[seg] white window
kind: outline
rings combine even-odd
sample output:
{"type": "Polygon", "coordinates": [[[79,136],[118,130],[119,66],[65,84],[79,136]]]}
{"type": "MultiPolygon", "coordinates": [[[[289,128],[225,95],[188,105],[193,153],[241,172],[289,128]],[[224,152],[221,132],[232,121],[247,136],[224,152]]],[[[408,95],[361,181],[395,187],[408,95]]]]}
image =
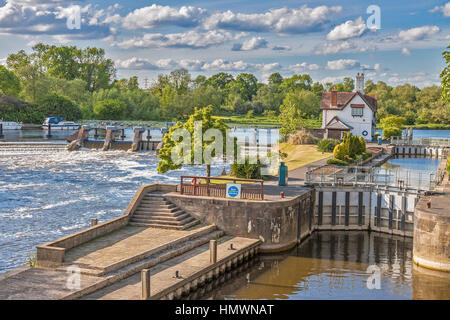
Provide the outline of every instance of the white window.
{"type": "Polygon", "coordinates": [[[353,107],[352,110],[352,116],[363,116],[363,108],[357,107],[353,107]]]}

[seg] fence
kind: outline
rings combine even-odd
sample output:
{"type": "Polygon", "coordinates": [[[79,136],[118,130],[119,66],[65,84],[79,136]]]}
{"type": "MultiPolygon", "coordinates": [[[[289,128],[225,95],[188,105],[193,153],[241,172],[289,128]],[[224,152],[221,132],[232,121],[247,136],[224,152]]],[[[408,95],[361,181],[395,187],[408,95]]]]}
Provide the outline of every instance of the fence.
{"type": "Polygon", "coordinates": [[[390,169],[392,168],[372,167],[373,168],[352,166],[350,167],[340,167],[334,166],[318,167],[310,166],[307,170],[305,184],[335,185],[348,185],[369,186],[373,185],[382,186],[391,186],[404,189],[406,188],[422,190],[433,190],[441,175],[440,171],[433,173],[425,171],[411,170],[399,168],[390,169]]]}
{"type": "Polygon", "coordinates": [[[227,183],[242,183],[241,188],[241,199],[260,200],[264,200],[264,180],[237,179],[231,178],[203,177],[193,176],[181,176],[180,191],[181,194],[197,196],[202,196],[224,198],[226,197],[226,187],[227,183]],[[184,183],[187,178],[190,183],[184,183]]]}
{"type": "Polygon", "coordinates": [[[410,145],[425,146],[446,147],[450,147],[450,138],[411,138],[398,136],[394,136],[392,137],[391,138],[391,144],[394,145],[410,145]]]}

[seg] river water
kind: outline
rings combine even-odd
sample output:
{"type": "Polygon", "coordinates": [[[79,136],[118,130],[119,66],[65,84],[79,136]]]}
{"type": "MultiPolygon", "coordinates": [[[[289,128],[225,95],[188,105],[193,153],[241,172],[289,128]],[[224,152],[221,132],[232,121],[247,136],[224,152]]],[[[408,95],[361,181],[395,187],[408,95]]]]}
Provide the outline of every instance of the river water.
{"type": "Polygon", "coordinates": [[[221,287],[207,294],[203,299],[265,299],[296,300],[319,299],[366,299],[370,300],[387,299],[450,299],[450,278],[448,274],[436,273],[416,267],[412,261],[412,239],[382,234],[356,231],[346,232],[337,231],[333,232],[315,232],[297,248],[282,254],[261,255],[254,265],[221,287]]]}

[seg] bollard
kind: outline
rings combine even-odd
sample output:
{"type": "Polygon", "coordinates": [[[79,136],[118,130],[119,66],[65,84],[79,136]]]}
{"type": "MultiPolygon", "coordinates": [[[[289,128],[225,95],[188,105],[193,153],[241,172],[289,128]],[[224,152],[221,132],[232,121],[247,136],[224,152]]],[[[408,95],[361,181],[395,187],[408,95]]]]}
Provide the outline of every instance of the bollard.
{"type": "Polygon", "coordinates": [[[49,122],[48,127],[48,129],[46,137],[48,138],[52,137],[51,130],[51,125],[49,122]]]}
{"type": "Polygon", "coordinates": [[[126,138],[125,133],[125,129],[121,129],[121,139],[124,140],[126,138]]]}
{"type": "Polygon", "coordinates": [[[427,204],[427,208],[431,208],[431,201],[428,201],[427,204]]]}
{"type": "Polygon", "coordinates": [[[280,192],[280,197],[283,198],[285,197],[285,193],[284,192],[280,192]]]}
{"type": "Polygon", "coordinates": [[[0,122],[0,139],[4,138],[3,131],[3,126],[0,122]]]}
{"type": "Polygon", "coordinates": [[[92,220],[91,218],[91,227],[94,226],[96,226],[98,223],[98,219],[97,218],[93,218],[92,220]]]}
{"type": "Polygon", "coordinates": [[[148,269],[143,269],[141,273],[141,278],[142,294],[141,296],[142,300],[147,300],[149,299],[151,295],[150,288],[150,270],[148,269]]]}
{"type": "Polygon", "coordinates": [[[210,240],[210,262],[211,264],[215,264],[217,261],[217,241],[215,240],[210,240]]]}
{"type": "Polygon", "coordinates": [[[94,135],[94,139],[97,140],[99,136],[98,134],[98,130],[99,129],[95,128],[94,135]]]}

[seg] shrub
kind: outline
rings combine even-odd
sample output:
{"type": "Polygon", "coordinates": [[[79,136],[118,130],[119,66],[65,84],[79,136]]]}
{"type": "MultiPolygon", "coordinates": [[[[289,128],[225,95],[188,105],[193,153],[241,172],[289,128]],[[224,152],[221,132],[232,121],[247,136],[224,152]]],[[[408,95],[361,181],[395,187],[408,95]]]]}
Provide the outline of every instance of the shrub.
{"type": "Polygon", "coordinates": [[[333,139],[324,139],[320,141],[319,141],[317,145],[319,150],[323,152],[333,152],[334,149],[336,145],[337,145],[341,142],[339,140],[333,139]]]}
{"type": "Polygon", "coordinates": [[[358,153],[362,153],[366,152],[366,145],[365,141],[363,137],[359,137],[360,148],[360,152],[358,153]]]}
{"type": "Polygon", "coordinates": [[[336,159],[343,160],[346,154],[344,145],[342,144],[344,143],[339,143],[341,144],[336,145],[333,151],[333,157],[336,159]]]}
{"type": "Polygon", "coordinates": [[[80,107],[74,102],[67,97],[58,94],[53,92],[47,95],[38,102],[40,111],[47,117],[52,116],[58,116],[70,121],[77,120],[82,118],[82,113],[80,107]]]}
{"type": "Polygon", "coordinates": [[[235,177],[249,179],[262,179],[261,168],[265,166],[258,161],[257,164],[250,164],[249,162],[249,158],[246,158],[244,164],[239,164],[236,162],[232,164],[231,169],[231,175],[235,177]]]}
{"type": "Polygon", "coordinates": [[[446,169],[450,177],[450,155],[447,160],[447,165],[446,169]]]}
{"type": "Polygon", "coordinates": [[[126,104],[120,100],[110,99],[104,99],[106,100],[99,101],[95,104],[94,109],[94,113],[97,119],[102,120],[121,120],[125,117],[126,111],[126,104]]]}
{"type": "Polygon", "coordinates": [[[293,134],[289,135],[288,142],[289,144],[298,145],[311,144],[315,144],[320,140],[311,134],[308,132],[304,131],[300,131],[293,134]]]}
{"type": "Polygon", "coordinates": [[[344,166],[348,166],[350,164],[345,161],[334,158],[331,158],[327,160],[327,164],[332,165],[344,166]]]}
{"type": "Polygon", "coordinates": [[[401,136],[402,134],[402,129],[395,127],[391,127],[383,129],[383,138],[387,140],[394,136],[401,136]]]}

